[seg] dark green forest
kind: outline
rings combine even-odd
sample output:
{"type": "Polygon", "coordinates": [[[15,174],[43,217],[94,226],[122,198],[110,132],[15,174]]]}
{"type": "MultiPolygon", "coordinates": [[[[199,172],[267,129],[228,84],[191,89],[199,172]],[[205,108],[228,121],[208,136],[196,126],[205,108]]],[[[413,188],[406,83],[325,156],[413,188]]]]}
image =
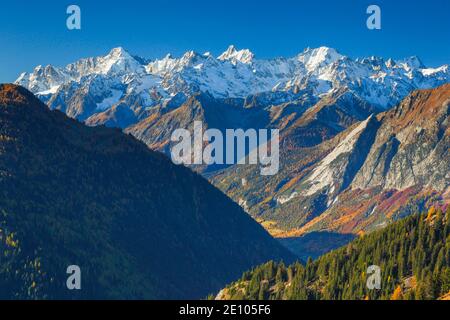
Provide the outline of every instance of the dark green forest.
{"type": "Polygon", "coordinates": [[[381,230],[369,234],[355,240],[343,247],[327,254],[314,261],[310,258],[305,265],[297,263],[287,266],[283,263],[271,261],[244,273],[241,279],[226,288],[223,292],[225,299],[299,299],[303,300],[338,299],[350,300],[397,299],[437,299],[450,292],[450,206],[445,213],[439,208],[432,207],[427,213],[413,215],[398,221],[381,230]],[[378,265],[381,270],[381,289],[371,289],[367,288],[367,268],[371,265],[378,265]]]}

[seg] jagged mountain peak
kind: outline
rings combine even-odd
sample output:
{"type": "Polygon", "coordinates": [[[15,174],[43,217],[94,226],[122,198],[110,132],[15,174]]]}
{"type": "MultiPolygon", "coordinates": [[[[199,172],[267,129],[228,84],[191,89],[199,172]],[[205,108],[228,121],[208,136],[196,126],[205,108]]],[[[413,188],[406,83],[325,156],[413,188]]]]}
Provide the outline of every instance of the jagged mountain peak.
{"type": "Polygon", "coordinates": [[[395,66],[396,64],[396,62],[391,58],[389,58],[386,62],[386,64],[385,62],[386,67],[391,68],[395,66]]]}
{"type": "Polygon", "coordinates": [[[335,49],[323,46],[314,49],[308,48],[302,53],[298,56],[298,60],[303,63],[308,71],[313,71],[317,68],[322,66],[331,64],[345,57],[339,53],[335,49]]]}
{"type": "Polygon", "coordinates": [[[116,47],[111,50],[106,56],[97,58],[94,64],[94,68],[93,72],[103,74],[115,74],[134,73],[138,73],[143,72],[144,69],[140,62],[125,49],[121,47],[116,47]]]}
{"type": "Polygon", "coordinates": [[[183,55],[181,59],[183,59],[188,60],[193,58],[199,56],[199,54],[193,50],[190,50],[188,51],[183,55]]]}
{"type": "Polygon", "coordinates": [[[105,57],[106,58],[132,58],[132,56],[127,50],[120,46],[112,49],[110,51],[105,57]]]}
{"type": "Polygon", "coordinates": [[[404,59],[398,60],[398,63],[404,64],[408,69],[414,69],[425,68],[425,66],[418,56],[412,56],[404,59]]]}
{"type": "Polygon", "coordinates": [[[218,60],[225,61],[232,61],[230,62],[235,63],[238,61],[245,64],[248,64],[252,62],[254,58],[254,54],[248,49],[246,49],[238,50],[234,45],[230,45],[225,52],[218,56],[218,60]]]}

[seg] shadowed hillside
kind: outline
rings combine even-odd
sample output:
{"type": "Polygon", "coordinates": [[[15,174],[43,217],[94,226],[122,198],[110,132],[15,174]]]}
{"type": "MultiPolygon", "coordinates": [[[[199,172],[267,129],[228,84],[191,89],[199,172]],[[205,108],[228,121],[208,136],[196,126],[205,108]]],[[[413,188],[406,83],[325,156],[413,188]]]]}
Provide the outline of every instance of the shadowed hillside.
{"type": "Polygon", "coordinates": [[[91,128],[69,118],[59,111],[51,111],[27,90],[13,85],[0,85],[0,298],[56,298],[69,299],[114,298],[200,298],[224,285],[252,266],[273,259],[293,260],[293,256],[273,239],[236,204],[198,175],[183,167],[173,165],[164,155],[150,150],[142,143],[118,130],[101,127],[91,128]],[[70,265],[80,265],[82,277],[82,290],[70,292],[66,287],[66,268],[70,265]]]}

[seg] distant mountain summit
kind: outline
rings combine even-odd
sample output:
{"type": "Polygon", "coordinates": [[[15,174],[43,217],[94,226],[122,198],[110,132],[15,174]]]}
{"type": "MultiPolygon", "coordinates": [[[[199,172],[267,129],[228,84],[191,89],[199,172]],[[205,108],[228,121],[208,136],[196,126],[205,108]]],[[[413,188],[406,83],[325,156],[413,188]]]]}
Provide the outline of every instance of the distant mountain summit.
{"type": "MultiPolygon", "coordinates": [[[[102,127],[91,128],[69,118],[59,111],[51,111],[30,92],[16,85],[0,85],[0,299],[72,299],[201,298],[218,289],[248,268],[271,259],[288,260],[296,259],[272,238],[236,204],[198,175],[186,168],[172,164],[164,155],[150,150],[141,142],[114,129],[102,127]],[[81,290],[69,291],[66,286],[67,268],[72,264],[81,268],[81,290]]],[[[125,70],[134,66],[122,51],[111,52],[125,70]]],[[[94,67],[101,63],[103,68],[115,69],[103,60],[87,60],[81,65],[94,67]]]]}
{"type": "Polygon", "coordinates": [[[239,62],[247,64],[249,64],[253,62],[254,55],[251,51],[247,49],[241,50],[237,50],[234,45],[230,45],[226,51],[220,55],[217,59],[223,61],[227,61],[225,60],[232,61],[235,65],[239,62]]]}

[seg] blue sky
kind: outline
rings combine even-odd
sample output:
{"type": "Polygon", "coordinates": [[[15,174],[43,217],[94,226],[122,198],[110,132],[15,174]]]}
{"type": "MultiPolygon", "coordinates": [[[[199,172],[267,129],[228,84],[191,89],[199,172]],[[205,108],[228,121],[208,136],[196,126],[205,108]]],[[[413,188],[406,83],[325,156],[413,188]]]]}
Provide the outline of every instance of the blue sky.
{"type": "Polygon", "coordinates": [[[83,57],[105,54],[113,47],[122,46],[135,54],[149,58],[161,57],[168,53],[179,55],[190,49],[200,52],[210,51],[218,56],[230,43],[240,48],[249,48],[260,58],[295,55],[307,47],[330,46],[342,53],[354,57],[374,55],[397,58],[418,55],[426,65],[435,66],[450,63],[450,0],[407,1],[403,0],[277,0],[272,1],[242,0],[210,1],[200,0],[149,0],[145,1],[129,0],[120,2],[96,0],[42,1],[9,1],[0,5],[0,82],[11,82],[23,71],[30,71],[38,64],[51,64],[62,66],[83,57]],[[366,28],[366,7],[371,4],[380,5],[382,12],[382,31],[371,31],[366,28]],[[79,5],[82,12],[82,30],[70,31],[66,28],[66,7],[71,4],[79,5]]]}

